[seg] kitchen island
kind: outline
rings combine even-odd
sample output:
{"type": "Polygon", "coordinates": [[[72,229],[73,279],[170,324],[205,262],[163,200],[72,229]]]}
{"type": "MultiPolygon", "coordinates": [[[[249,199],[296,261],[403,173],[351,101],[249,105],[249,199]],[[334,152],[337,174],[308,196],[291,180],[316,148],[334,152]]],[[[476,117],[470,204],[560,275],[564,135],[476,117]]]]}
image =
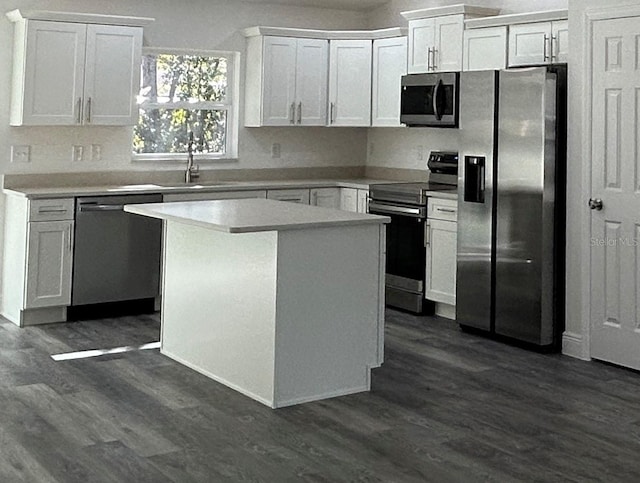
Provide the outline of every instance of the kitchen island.
{"type": "Polygon", "coordinates": [[[385,235],[384,223],[391,221],[387,217],[341,211],[264,199],[230,200],[127,205],[125,211],[164,220],[161,353],[270,407],[274,408],[370,390],[370,369],[380,366],[383,360],[385,235]]]}

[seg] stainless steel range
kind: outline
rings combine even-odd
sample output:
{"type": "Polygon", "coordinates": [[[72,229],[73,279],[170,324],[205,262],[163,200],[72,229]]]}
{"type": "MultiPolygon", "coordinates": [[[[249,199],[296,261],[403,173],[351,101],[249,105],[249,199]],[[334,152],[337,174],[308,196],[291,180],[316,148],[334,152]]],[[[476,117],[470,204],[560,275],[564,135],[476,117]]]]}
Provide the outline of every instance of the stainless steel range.
{"type": "Polygon", "coordinates": [[[415,313],[431,312],[434,304],[424,299],[425,277],[425,234],[428,196],[436,191],[457,191],[457,178],[458,154],[450,152],[432,152],[429,159],[430,182],[376,184],[370,188],[369,213],[390,216],[392,221],[387,226],[386,253],[386,304],[415,313]]]}

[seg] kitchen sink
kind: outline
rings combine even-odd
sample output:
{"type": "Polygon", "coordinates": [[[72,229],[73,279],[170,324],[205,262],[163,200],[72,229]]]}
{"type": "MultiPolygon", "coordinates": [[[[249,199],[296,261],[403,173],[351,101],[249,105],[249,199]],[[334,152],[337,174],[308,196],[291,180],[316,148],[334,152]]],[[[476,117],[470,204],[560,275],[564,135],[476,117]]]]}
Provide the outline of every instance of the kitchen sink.
{"type": "Polygon", "coordinates": [[[151,190],[155,189],[162,188],[162,186],[157,184],[134,184],[130,185],[124,185],[110,188],[106,191],[113,192],[124,191],[147,190],[151,190]]]}

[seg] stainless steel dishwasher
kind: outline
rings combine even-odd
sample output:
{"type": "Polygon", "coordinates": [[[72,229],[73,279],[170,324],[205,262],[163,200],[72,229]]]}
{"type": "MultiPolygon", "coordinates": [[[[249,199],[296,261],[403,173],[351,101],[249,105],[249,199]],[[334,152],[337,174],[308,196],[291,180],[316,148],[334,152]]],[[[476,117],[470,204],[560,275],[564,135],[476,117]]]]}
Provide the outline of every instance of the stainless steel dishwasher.
{"type": "Polygon", "coordinates": [[[162,195],[121,195],[93,197],[81,197],[76,199],[75,229],[75,243],[73,263],[72,306],[153,298],[159,294],[162,225],[162,221],[124,212],[122,207],[126,204],[151,203],[162,202],[162,195]]]}

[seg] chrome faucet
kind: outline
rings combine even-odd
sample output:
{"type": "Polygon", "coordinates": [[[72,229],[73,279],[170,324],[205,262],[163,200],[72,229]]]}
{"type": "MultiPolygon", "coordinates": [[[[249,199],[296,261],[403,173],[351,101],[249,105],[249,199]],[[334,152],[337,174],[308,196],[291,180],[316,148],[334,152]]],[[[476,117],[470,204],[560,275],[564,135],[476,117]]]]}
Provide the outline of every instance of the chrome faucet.
{"type": "Polygon", "coordinates": [[[194,137],[193,131],[189,131],[188,151],[187,166],[185,172],[185,183],[191,183],[195,179],[199,178],[199,166],[194,163],[193,153],[194,137]]]}

